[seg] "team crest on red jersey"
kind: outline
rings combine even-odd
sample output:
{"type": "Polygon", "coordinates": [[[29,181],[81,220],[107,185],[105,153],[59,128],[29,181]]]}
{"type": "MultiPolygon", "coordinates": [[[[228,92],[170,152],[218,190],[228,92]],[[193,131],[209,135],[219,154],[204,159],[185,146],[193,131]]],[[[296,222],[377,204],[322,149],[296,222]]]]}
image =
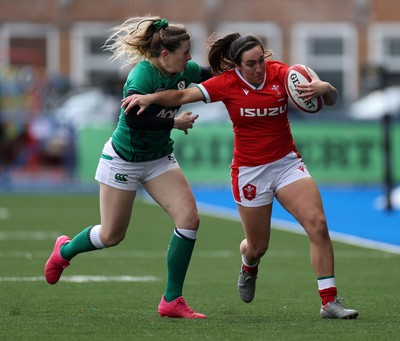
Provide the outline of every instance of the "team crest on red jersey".
{"type": "Polygon", "coordinates": [[[282,93],[280,89],[280,86],[276,84],[274,84],[271,86],[271,90],[276,92],[277,95],[280,96],[282,95],[282,93]]]}
{"type": "Polygon", "coordinates": [[[246,185],[242,187],[243,194],[246,199],[250,201],[254,199],[256,196],[256,186],[255,186],[251,184],[246,184],[246,185]]]}

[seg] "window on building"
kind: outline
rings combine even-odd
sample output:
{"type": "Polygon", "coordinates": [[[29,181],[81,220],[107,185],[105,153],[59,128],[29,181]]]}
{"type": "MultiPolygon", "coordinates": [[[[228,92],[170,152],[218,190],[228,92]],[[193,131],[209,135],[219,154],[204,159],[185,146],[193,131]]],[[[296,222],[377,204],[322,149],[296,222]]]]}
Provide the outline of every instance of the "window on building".
{"type": "Polygon", "coordinates": [[[247,33],[252,33],[261,39],[265,47],[272,50],[274,54],[275,59],[282,59],[282,33],[278,25],[268,22],[252,22],[225,22],[221,23],[218,29],[219,34],[218,37],[227,34],[234,32],[247,33]]]}
{"type": "Polygon", "coordinates": [[[39,24],[17,23],[4,23],[0,29],[0,47],[1,55],[0,62],[7,67],[12,66],[18,67],[27,66],[31,67],[35,72],[44,76],[57,73],[59,68],[58,62],[59,50],[59,40],[56,28],[49,25],[39,24]]]}
{"type": "Polygon", "coordinates": [[[372,24],[369,29],[368,36],[369,51],[368,56],[369,63],[382,71],[381,76],[382,74],[381,86],[388,86],[400,83],[400,24],[388,23],[386,24],[372,24]]]}
{"type": "Polygon", "coordinates": [[[344,43],[342,39],[335,37],[330,38],[318,38],[310,39],[309,41],[310,53],[316,56],[339,56],[343,55],[344,49],[344,43]]]}
{"type": "Polygon", "coordinates": [[[357,34],[355,30],[351,25],[342,23],[320,24],[305,24],[301,23],[294,26],[292,30],[291,59],[292,64],[301,63],[312,67],[320,77],[334,85],[338,91],[339,104],[346,105],[358,97],[357,83],[358,71],[357,55],[357,34]]]}
{"type": "MultiPolygon", "coordinates": [[[[73,26],[71,33],[70,49],[71,53],[71,77],[74,84],[78,86],[91,86],[104,88],[112,86],[112,84],[118,83],[119,79],[124,79],[121,63],[117,61],[112,63],[109,62],[110,53],[103,50],[102,47],[108,37],[109,29],[114,25],[111,23],[78,23],[73,26]]],[[[113,89],[106,89],[113,92],[113,89]]]]}

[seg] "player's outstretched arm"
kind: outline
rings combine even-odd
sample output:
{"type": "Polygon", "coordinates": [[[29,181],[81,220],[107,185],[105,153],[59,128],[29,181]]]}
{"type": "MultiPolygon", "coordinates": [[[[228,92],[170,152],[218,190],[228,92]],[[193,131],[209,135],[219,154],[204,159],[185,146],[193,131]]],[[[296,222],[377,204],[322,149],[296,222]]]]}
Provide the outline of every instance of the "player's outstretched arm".
{"type": "Polygon", "coordinates": [[[125,114],[128,114],[131,109],[136,106],[140,106],[140,110],[136,113],[139,115],[149,106],[154,103],[157,104],[171,107],[203,100],[203,96],[201,91],[197,87],[194,87],[181,90],[168,90],[155,93],[151,94],[143,95],[135,94],[128,96],[122,100],[121,108],[125,108],[125,114]]]}

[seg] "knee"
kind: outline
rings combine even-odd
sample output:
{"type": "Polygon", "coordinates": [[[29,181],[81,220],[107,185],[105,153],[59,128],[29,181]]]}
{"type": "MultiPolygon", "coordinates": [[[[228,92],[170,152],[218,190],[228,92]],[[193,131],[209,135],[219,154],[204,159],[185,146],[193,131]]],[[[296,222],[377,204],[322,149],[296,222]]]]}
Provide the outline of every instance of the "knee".
{"type": "Polygon", "coordinates": [[[327,223],[326,219],[324,215],[320,215],[322,216],[316,216],[310,221],[308,225],[309,227],[309,231],[308,233],[310,237],[310,239],[315,240],[324,240],[330,237],[329,236],[329,235],[327,223]]]}
{"type": "Polygon", "coordinates": [[[256,245],[256,246],[253,250],[253,257],[256,258],[260,258],[264,256],[267,250],[268,246],[266,245],[256,245]]]}
{"type": "Polygon", "coordinates": [[[246,254],[247,256],[252,258],[257,259],[261,258],[266,252],[268,248],[268,242],[265,240],[259,240],[250,242],[248,239],[246,239],[241,243],[240,248],[242,254],[246,254]]]}
{"type": "Polygon", "coordinates": [[[188,223],[188,228],[195,230],[197,230],[199,228],[200,224],[200,219],[198,215],[196,213],[196,215],[192,217],[189,224],[188,223]]]}
{"type": "Polygon", "coordinates": [[[200,223],[200,219],[196,211],[191,213],[186,215],[182,222],[182,223],[177,222],[176,225],[177,226],[183,227],[192,230],[197,230],[199,227],[200,223]]]}
{"type": "Polygon", "coordinates": [[[112,247],[118,245],[124,239],[125,235],[125,233],[105,233],[101,235],[101,240],[105,247],[112,247]]]}

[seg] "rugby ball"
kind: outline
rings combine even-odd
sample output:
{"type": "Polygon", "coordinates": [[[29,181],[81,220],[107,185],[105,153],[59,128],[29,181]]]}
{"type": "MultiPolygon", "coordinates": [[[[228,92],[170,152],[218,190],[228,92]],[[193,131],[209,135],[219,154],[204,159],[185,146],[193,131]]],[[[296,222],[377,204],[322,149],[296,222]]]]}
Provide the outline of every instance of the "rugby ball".
{"type": "Polygon", "coordinates": [[[301,91],[294,90],[298,84],[303,83],[307,83],[311,82],[311,79],[307,71],[307,70],[314,76],[318,78],[318,76],[311,68],[301,64],[297,64],[290,66],[286,73],[284,81],[286,91],[289,97],[294,104],[301,110],[308,113],[312,114],[316,113],[322,109],[323,105],[323,100],[320,96],[306,101],[296,95],[301,94],[301,91]]]}

